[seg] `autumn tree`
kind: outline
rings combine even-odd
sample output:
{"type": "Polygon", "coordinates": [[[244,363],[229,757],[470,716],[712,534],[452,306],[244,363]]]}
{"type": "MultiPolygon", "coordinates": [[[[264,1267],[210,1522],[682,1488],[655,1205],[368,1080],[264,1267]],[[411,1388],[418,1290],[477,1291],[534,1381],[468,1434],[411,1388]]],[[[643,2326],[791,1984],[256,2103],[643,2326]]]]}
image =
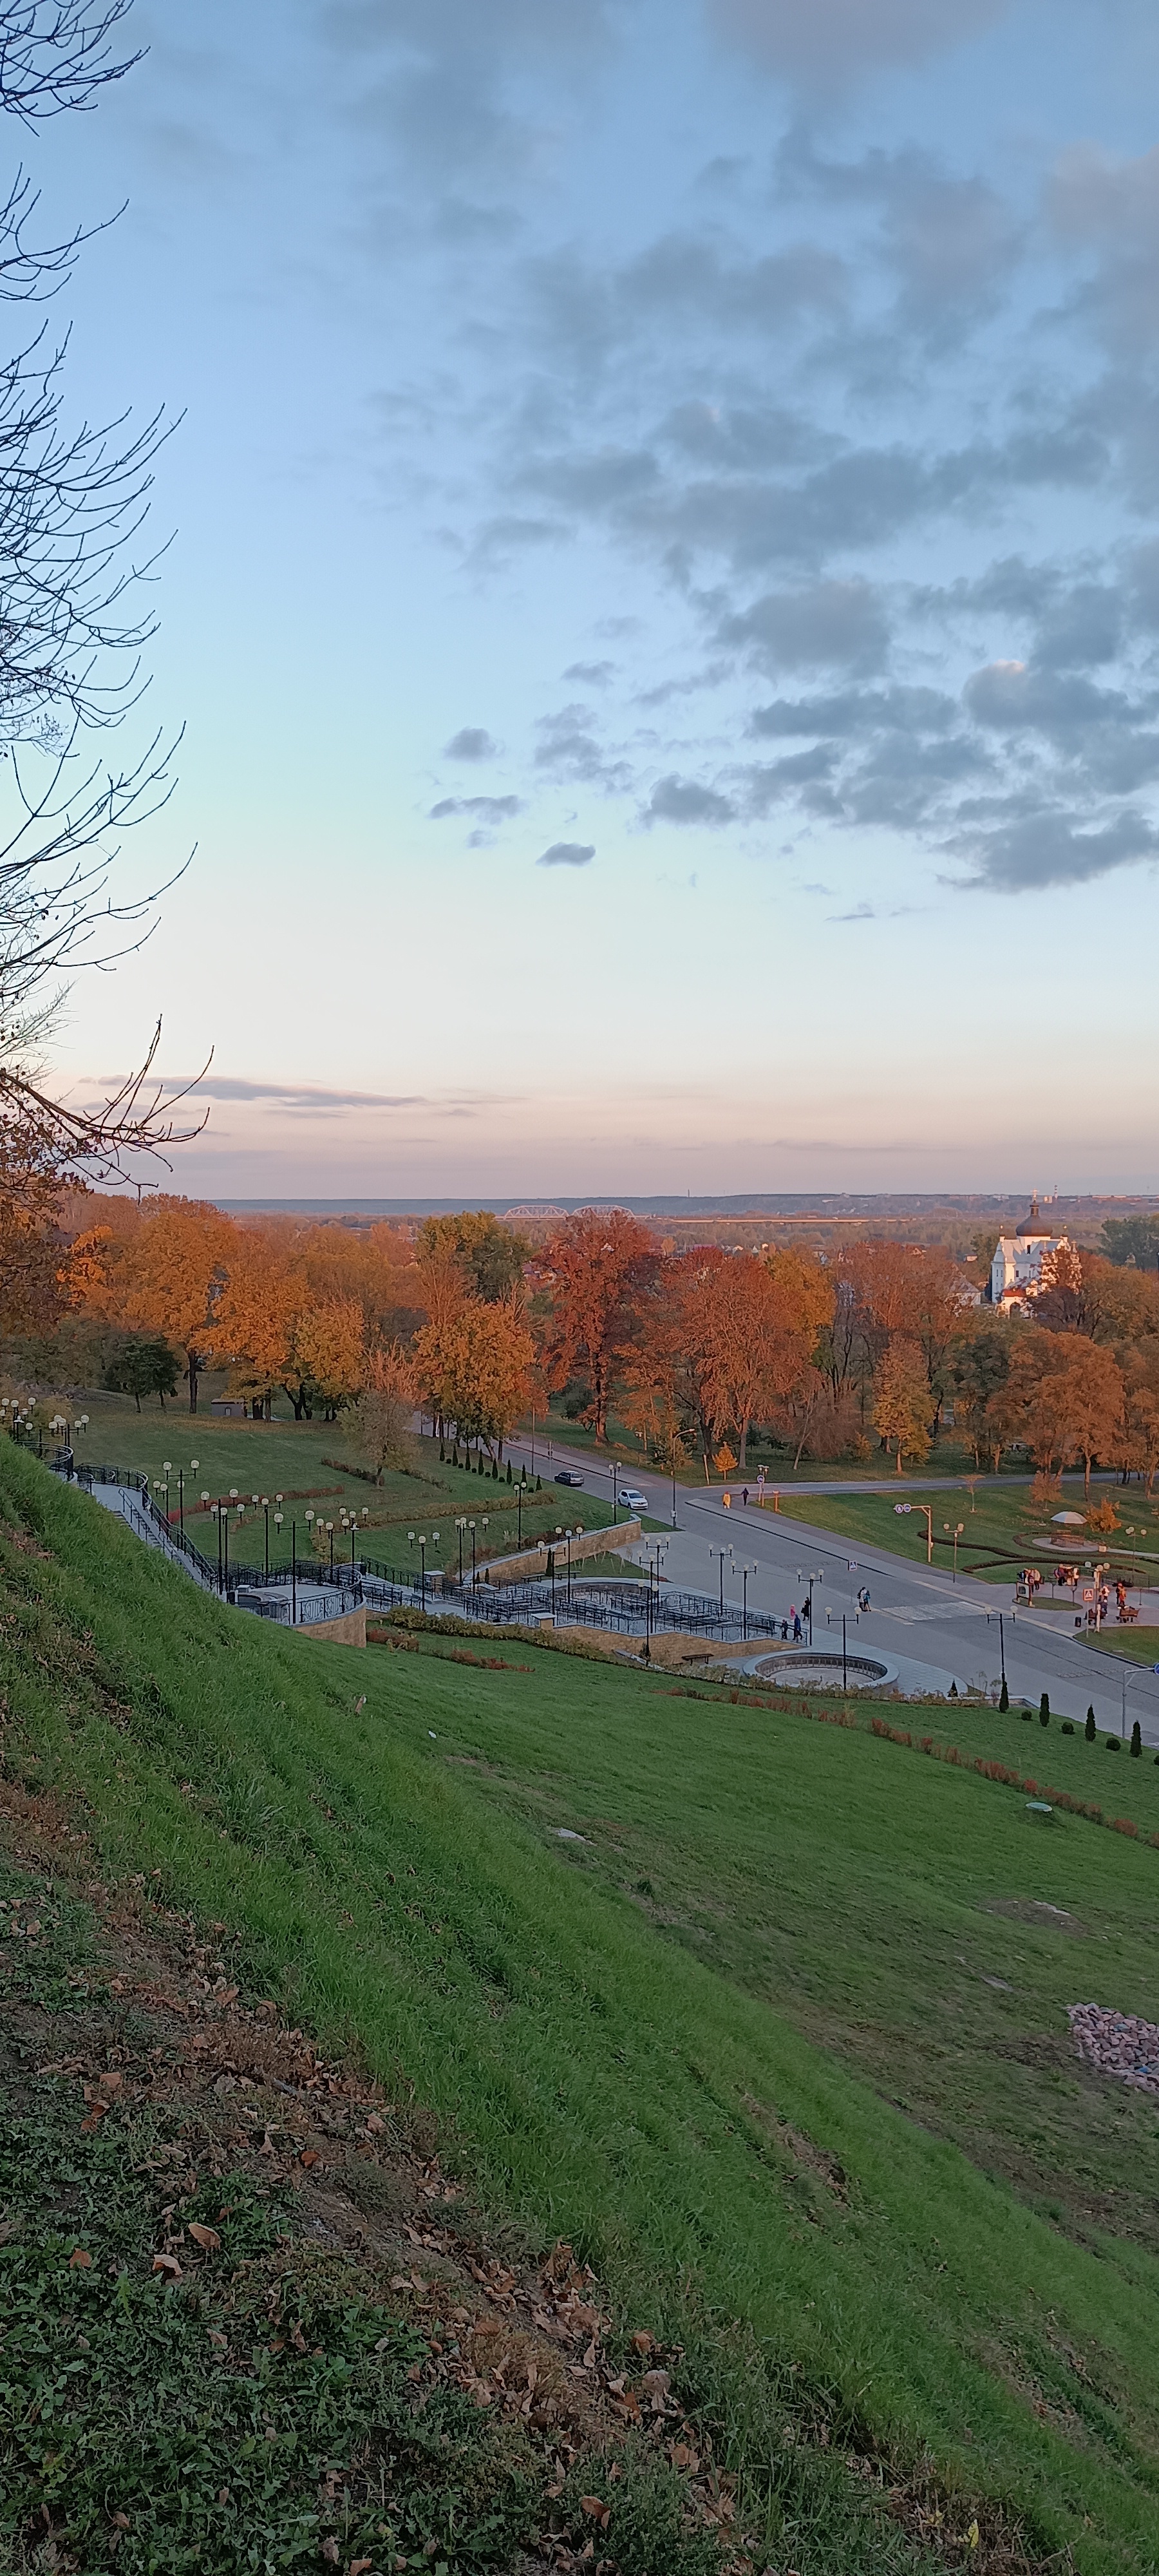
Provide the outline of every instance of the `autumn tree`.
{"type": "Polygon", "coordinates": [[[902,1473],[903,1455],[908,1454],[917,1464],[929,1454],[930,1391],[924,1354],[918,1344],[898,1338],[890,1342],[879,1363],[874,1384],[874,1424],[885,1443],[896,1450],[896,1473],[902,1473]]]}
{"type": "Polygon", "coordinates": [[[535,1355],[533,1338],[512,1303],[491,1304],[469,1297],[454,1315],[421,1329],[414,1344],[414,1363],[431,1403],[465,1441],[500,1447],[529,1401],[529,1375],[535,1355]]]}
{"type": "Polygon", "coordinates": [[[340,1409],[357,1395],[365,1379],[366,1363],[361,1306],[353,1298],[306,1304],[295,1319],[294,1352],[301,1383],[309,1387],[316,1401],[321,1403],[326,1420],[333,1420],[340,1409]]]}
{"type": "Polygon", "coordinates": [[[655,1280],[660,1257],[647,1230],[625,1211],[586,1208],[570,1215],[546,1248],[540,1270],[551,1291],[551,1312],[543,1355],[553,1386],[563,1387],[573,1375],[581,1374],[590,1392],[584,1415],[600,1440],[606,1438],[608,1410],[617,1357],[630,1347],[643,1300],[655,1280]]]}
{"type": "Polygon", "coordinates": [[[135,1233],[125,1238],[102,1226],[77,1239],[66,1271],[75,1303],[94,1315],[135,1331],[163,1336],[184,1351],[191,1413],[197,1411],[198,1379],[214,1349],[216,1303],[226,1277],[235,1230],[215,1207],[193,1201],[173,1200],[144,1219],[135,1233]]]}
{"type": "Polygon", "coordinates": [[[354,1408],[354,1427],[357,1444],[372,1467],[376,1483],[381,1484],[387,1468],[408,1468],[411,1459],[410,1426],[420,1391],[420,1374],[413,1359],[398,1342],[386,1349],[373,1352],[368,1361],[365,1383],[354,1408]]]}
{"type": "Polygon", "coordinates": [[[461,1271],[466,1292],[483,1303],[498,1303],[506,1300],[522,1278],[524,1267],[531,1257],[531,1246],[525,1238],[490,1211],[464,1211],[426,1219],[418,1231],[416,1250],[420,1264],[454,1261],[461,1271]]]}
{"type": "Polygon", "coordinates": [[[742,1252],[706,1269],[687,1297],[684,1312],[684,1330],[701,1359],[704,1397],[715,1432],[734,1428],[738,1436],[740,1471],[744,1473],[750,1424],[794,1393],[810,1370],[820,1328],[832,1309],[829,1284],[793,1251],[764,1260],[742,1252]]]}

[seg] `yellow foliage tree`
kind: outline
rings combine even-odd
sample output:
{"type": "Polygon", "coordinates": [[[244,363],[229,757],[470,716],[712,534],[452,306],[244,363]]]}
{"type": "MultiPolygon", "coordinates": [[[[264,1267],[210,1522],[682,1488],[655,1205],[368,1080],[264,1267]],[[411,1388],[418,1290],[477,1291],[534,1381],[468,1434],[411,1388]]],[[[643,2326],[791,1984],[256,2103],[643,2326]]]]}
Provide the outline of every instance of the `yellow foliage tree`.
{"type": "Polygon", "coordinates": [[[896,1451],[896,1468],[899,1476],[906,1453],[917,1464],[928,1455],[931,1397],[925,1360],[920,1345],[898,1338],[889,1344],[879,1364],[875,1379],[874,1424],[880,1435],[896,1451]]]}
{"type": "Polygon", "coordinates": [[[413,1354],[421,1383],[437,1415],[455,1428],[457,1437],[499,1447],[530,1400],[530,1374],[535,1355],[533,1339],[510,1304],[487,1304],[470,1298],[439,1321],[433,1321],[417,1335],[413,1354]]]}

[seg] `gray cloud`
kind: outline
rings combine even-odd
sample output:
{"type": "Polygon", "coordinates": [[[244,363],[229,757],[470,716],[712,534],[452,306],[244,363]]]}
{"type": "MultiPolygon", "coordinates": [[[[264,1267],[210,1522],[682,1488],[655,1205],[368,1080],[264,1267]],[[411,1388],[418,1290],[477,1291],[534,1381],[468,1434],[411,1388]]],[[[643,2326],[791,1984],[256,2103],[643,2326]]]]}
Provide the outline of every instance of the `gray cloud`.
{"type": "Polygon", "coordinates": [[[187,1085],[192,1094],[222,1101],[253,1101],[266,1100],[299,1110],[329,1110],[362,1107],[395,1109],[432,1105],[423,1095],[381,1095],[362,1091],[330,1089],[303,1084],[253,1081],[233,1077],[209,1075],[198,1078],[187,1085]]]}
{"type": "Polygon", "coordinates": [[[984,31],[1005,9],[1009,0],[707,0],[708,15],[721,32],[775,74],[810,88],[841,89],[858,77],[890,65],[919,63],[984,31]]]}
{"type": "Polygon", "coordinates": [[[720,826],[735,819],[737,808],[728,797],[695,781],[670,775],[655,783],[642,818],[649,824],[661,820],[681,824],[720,826]]]}
{"type": "Polygon", "coordinates": [[[536,866],[580,868],[589,864],[595,856],[595,845],[584,845],[568,842],[556,842],[544,851],[536,862],[536,866]]]}
{"type": "Polygon", "coordinates": [[[883,667],[888,647],[888,626],[879,593],[863,578],[859,577],[822,580],[798,591],[767,594],[743,611],[722,619],[719,632],[722,641],[746,647],[754,658],[769,668],[834,667],[869,673],[883,667]]]}
{"type": "Polygon", "coordinates": [[[488,732],[480,727],[469,726],[460,729],[445,746],[444,757],[468,761],[483,761],[495,757],[499,748],[488,732]]]}
{"type": "Polygon", "coordinates": [[[1073,816],[1059,807],[1011,815],[1009,821],[996,820],[988,829],[958,834],[955,847],[975,860],[975,872],[968,885],[1003,892],[1022,892],[1090,881],[1131,862],[1154,855],[1159,848],[1159,833],[1144,815],[1130,808],[1094,829],[1077,829],[1073,816]]]}
{"type": "Polygon", "coordinates": [[[606,685],[614,675],[616,667],[610,660],[597,662],[576,662],[568,666],[562,676],[567,680],[576,681],[584,685],[596,687],[606,685]]]}
{"type": "Polygon", "coordinates": [[[622,788],[630,783],[630,772],[624,761],[608,757],[592,729],[592,710],[574,703],[539,721],[537,729],[541,737],[535,753],[535,766],[558,776],[611,789],[622,788]]]}
{"type": "Polygon", "coordinates": [[[440,820],[457,814],[471,814],[486,822],[496,822],[509,819],[522,811],[522,800],[514,794],[497,797],[478,795],[461,799],[449,798],[441,800],[431,809],[429,819],[440,820]]]}

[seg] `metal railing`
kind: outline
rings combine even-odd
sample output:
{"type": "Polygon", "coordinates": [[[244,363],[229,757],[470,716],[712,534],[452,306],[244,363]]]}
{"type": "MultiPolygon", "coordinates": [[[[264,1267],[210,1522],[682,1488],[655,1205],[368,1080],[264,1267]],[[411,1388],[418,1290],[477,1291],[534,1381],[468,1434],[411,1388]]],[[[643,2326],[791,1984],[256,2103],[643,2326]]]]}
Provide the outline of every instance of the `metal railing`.
{"type": "Polygon", "coordinates": [[[298,1557],[266,1571],[242,1563],[216,1565],[153,1499],[147,1475],[106,1463],[76,1468],[67,1452],[55,1470],[89,1489],[95,1484],[123,1489],[122,1513],[137,1534],[187,1571],[200,1586],[239,1607],[283,1625],[307,1626],[320,1623],[313,1605],[321,1599],[323,1619],[337,1618],[363,1606],[383,1614],[398,1608],[425,1608],[436,1618],[447,1613],[483,1626],[538,1625],[551,1617],[557,1627],[590,1625],[633,1639],[667,1629],[727,1642],[743,1637],[780,1639],[784,1623],[773,1616],[720,1603],[705,1595],[620,1581],[606,1587],[565,1574],[494,1587],[479,1575],[460,1584],[453,1575],[404,1569],[367,1556],[344,1562],[298,1557]]]}

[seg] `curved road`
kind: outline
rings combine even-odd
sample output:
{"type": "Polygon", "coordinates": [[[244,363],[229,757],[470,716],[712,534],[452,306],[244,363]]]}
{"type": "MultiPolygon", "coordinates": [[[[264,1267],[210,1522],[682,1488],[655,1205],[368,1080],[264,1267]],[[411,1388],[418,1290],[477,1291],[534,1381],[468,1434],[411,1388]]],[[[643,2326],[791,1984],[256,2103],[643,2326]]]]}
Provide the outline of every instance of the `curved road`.
{"type": "MultiPolygon", "coordinates": [[[[720,1489],[677,1487],[677,1526],[673,1529],[671,1478],[620,1464],[615,1471],[618,1485],[630,1483],[649,1497],[649,1514],[667,1525],[662,1570],[673,1585],[720,1597],[720,1549],[726,1549],[724,1599],[740,1613],[743,1587],[740,1567],[747,1562],[749,1607],[781,1617],[804,1600],[810,1570],[821,1576],[814,1588],[814,1643],[840,1649],[842,1613],[850,1645],[865,1646],[898,1667],[901,1689],[948,1693],[952,1679],[963,1685],[999,1681],[1003,1641],[1010,1699],[1038,1701],[1045,1688],[1053,1713],[1081,1721],[1092,1704],[1100,1732],[1117,1732],[1138,1717],[1144,1742],[1159,1747],[1159,1673],[1085,1646],[1075,1635],[1071,1607],[1014,1608],[1011,1588],[925,1567],[792,1519],[792,1494],[778,1513],[735,1502],[725,1511],[720,1489]],[[871,1594],[870,1612],[858,1618],[855,1595],[865,1585],[871,1594]]],[[[536,1442],[536,1467],[546,1484],[562,1464],[583,1472],[586,1492],[610,1496],[611,1464],[553,1440],[550,1459],[541,1440],[536,1442]]],[[[579,1491],[559,1488],[560,1522],[582,1509],[579,1491]]],[[[530,1443],[508,1443],[513,1459],[530,1464],[530,1443]]],[[[631,1553],[641,1557],[656,1544],[649,1539],[631,1553]]],[[[861,1481],[844,1489],[861,1493],[874,1489],[861,1481]]],[[[808,1490],[836,1492],[843,1487],[828,1483],[808,1490]]]]}

